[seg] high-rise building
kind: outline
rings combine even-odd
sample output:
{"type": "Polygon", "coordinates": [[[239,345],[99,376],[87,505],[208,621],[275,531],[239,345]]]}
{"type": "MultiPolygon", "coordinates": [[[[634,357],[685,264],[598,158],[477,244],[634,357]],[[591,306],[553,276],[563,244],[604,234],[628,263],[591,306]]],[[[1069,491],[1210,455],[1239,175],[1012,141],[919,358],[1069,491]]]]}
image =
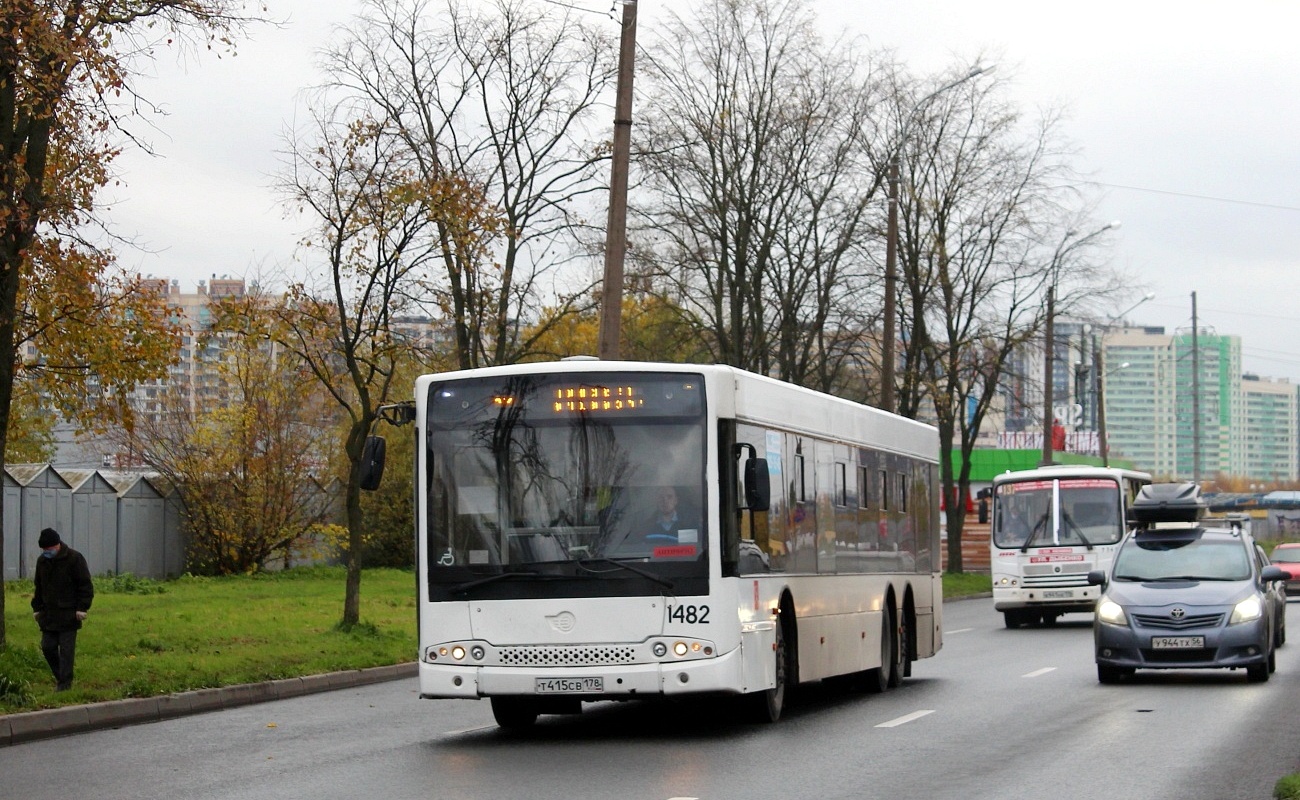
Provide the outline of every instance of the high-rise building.
{"type": "Polygon", "coordinates": [[[1222,474],[1264,481],[1294,480],[1299,472],[1297,434],[1297,388],[1289,382],[1242,374],[1241,337],[1219,334],[1208,328],[1166,334],[1163,328],[1124,327],[1108,331],[1101,340],[1106,433],[1110,451],[1161,477],[1185,479],[1207,479],[1222,474]]]}

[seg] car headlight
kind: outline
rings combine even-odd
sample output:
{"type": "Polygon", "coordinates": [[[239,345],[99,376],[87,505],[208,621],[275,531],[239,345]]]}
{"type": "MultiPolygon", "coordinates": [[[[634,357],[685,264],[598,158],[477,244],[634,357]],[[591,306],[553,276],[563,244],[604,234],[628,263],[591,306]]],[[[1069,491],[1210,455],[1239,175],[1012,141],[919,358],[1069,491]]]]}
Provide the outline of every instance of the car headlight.
{"type": "Polygon", "coordinates": [[[1258,619],[1262,616],[1262,605],[1258,595],[1251,595],[1237,604],[1234,608],[1228,624],[1234,624],[1252,621],[1258,619]]]}
{"type": "Polygon", "coordinates": [[[1099,620],[1112,625],[1127,626],[1127,619],[1123,607],[1108,598],[1103,597],[1099,600],[1096,613],[1099,620]]]}

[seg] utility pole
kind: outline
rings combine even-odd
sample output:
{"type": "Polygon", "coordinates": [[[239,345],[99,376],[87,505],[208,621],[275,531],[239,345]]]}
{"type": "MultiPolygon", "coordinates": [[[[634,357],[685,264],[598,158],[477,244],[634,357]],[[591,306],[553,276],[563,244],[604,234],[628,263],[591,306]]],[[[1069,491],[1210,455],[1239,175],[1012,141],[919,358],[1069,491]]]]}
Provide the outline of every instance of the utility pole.
{"type": "Polygon", "coordinates": [[[994,67],[976,66],[963,76],[935,90],[917,102],[903,123],[888,168],[888,192],[886,262],[884,281],[883,326],[881,345],[882,368],[880,408],[891,413],[896,413],[896,381],[897,297],[898,205],[900,162],[902,149],[906,146],[912,125],[919,113],[937,96],[981,74],[990,72],[994,67]]]}
{"type": "MultiPolygon", "coordinates": [[[[1050,466],[1053,462],[1053,447],[1052,438],[1054,431],[1053,393],[1054,325],[1055,279],[1048,288],[1045,331],[1044,372],[1044,412],[1042,458],[1040,466],[1050,466]]],[[[1053,269],[1057,268],[1054,262],[1053,269]]]]}
{"type": "Polygon", "coordinates": [[[624,0],[617,83],[609,203],[598,350],[599,358],[613,361],[619,359],[621,315],[626,237],[627,195],[632,118],[637,2],[633,0],[624,0]]]}

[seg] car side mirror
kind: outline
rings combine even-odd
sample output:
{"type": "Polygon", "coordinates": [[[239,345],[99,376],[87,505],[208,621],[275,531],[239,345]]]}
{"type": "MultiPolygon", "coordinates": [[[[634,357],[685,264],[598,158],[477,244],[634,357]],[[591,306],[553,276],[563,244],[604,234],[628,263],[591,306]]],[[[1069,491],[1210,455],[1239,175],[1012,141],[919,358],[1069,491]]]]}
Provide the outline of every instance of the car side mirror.
{"type": "Polygon", "coordinates": [[[1089,585],[1100,586],[1104,587],[1107,583],[1107,576],[1105,571],[1101,570],[1092,570],[1087,575],[1087,582],[1089,585]]]}
{"type": "Polygon", "coordinates": [[[1284,581],[1288,579],[1288,573],[1281,568],[1273,565],[1270,565],[1263,568],[1261,572],[1261,581],[1265,582],[1284,581]]]}

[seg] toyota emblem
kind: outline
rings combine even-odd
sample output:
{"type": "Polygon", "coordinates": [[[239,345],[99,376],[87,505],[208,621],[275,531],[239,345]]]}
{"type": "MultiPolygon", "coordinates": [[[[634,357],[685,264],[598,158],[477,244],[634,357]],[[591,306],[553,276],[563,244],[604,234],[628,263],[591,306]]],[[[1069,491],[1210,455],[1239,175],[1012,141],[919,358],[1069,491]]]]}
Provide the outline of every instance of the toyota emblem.
{"type": "Polygon", "coordinates": [[[1176,607],[1171,610],[1170,614],[1171,618],[1176,620],[1183,619],[1186,614],[1185,609],[1181,607],[1176,607]]]}

